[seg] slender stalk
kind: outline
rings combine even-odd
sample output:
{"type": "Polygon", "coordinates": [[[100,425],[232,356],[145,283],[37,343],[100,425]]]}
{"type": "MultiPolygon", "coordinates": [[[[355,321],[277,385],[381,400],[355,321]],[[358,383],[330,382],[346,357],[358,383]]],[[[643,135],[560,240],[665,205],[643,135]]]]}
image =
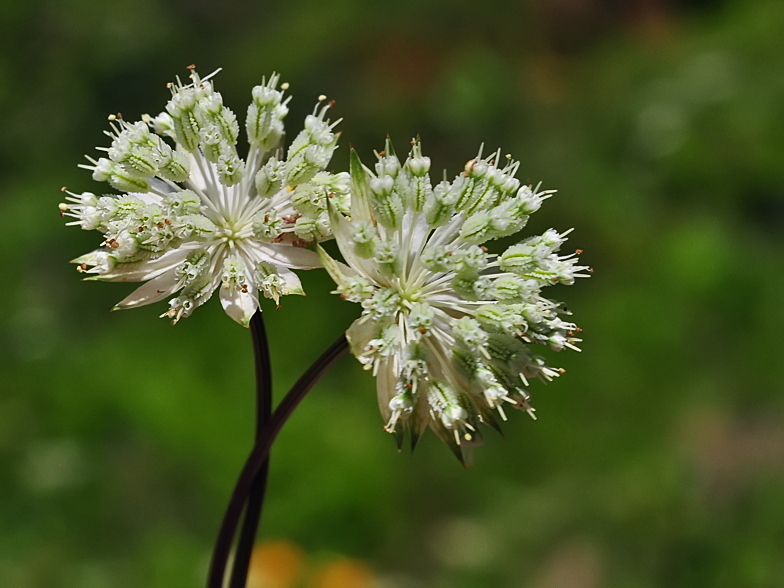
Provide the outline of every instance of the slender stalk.
{"type": "Polygon", "coordinates": [[[251,491],[255,479],[261,471],[268,456],[271,445],[287,420],[298,405],[321,377],[328,371],[330,367],[348,351],[348,344],[345,335],[341,335],[305,372],[282,400],[263,429],[259,438],[241,473],[230,500],[219,531],[213,554],[208,580],[208,588],[222,588],[223,576],[231,548],[232,540],[236,531],[245,501],[251,491]]]}
{"type": "MultiPolygon", "coordinates": [[[[252,485],[245,510],[245,518],[241,529],[231,572],[230,588],[245,588],[252,553],[261,516],[268,478],[269,460],[268,456],[252,485]]],[[[272,409],[272,376],[268,342],[262,315],[260,309],[251,317],[250,328],[253,342],[256,378],[256,430],[254,446],[259,441],[261,434],[271,415],[272,409]]]]}

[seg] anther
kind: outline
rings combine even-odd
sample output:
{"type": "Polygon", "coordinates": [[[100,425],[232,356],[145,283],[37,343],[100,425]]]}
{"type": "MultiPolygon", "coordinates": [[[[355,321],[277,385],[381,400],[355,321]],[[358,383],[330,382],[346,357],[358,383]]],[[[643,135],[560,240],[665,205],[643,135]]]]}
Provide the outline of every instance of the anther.
{"type": "Polygon", "coordinates": [[[580,255],[584,252],[583,251],[582,249],[576,249],[576,254],[580,255]]]}
{"type": "Polygon", "coordinates": [[[384,157],[386,156],[386,152],[385,151],[381,151],[378,155],[380,156],[378,157],[384,157]]]}
{"type": "Polygon", "coordinates": [[[193,70],[195,70],[195,64],[189,64],[186,69],[193,70]]]}
{"type": "Polygon", "coordinates": [[[592,268],[588,268],[588,272],[591,274],[595,273],[594,272],[594,269],[592,268]]]}
{"type": "Polygon", "coordinates": [[[164,220],[164,222],[166,225],[170,225],[172,224],[170,220],[168,218],[164,220]]]}
{"type": "Polygon", "coordinates": [[[286,90],[288,90],[290,86],[288,82],[285,82],[281,84],[281,89],[285,91],[286,90]]]}
{"type": "Polygon", "coordinates": [[[168,89],[171,89],[173,86],[174,85],[170,82],[169,81],[166,85],[167,90],[168,89]]]}
{"type": "Polygon", "coordinates": [[[119,111],[116,115],[116,118],[120,120],[122,120],[122,115],[119,111]]]}
{"type": "Polygon", "coordinates": [[[328,105],[330,108],[334,107],[334,106],[336,102],[335,100],[331,100],[328,104],[328,105]]]}
{"type": "Polygon", "coordinates": [[[61,192],[65,192],[67,191],[67,187],[66,186],[62,186],[61,188],[61,192]]]}
{"type": "Polygon", "coordinates": [[[565,373],[565,369],[563,368],[558,368],[558,370],[559,374],[563,374],[565,373]]]}
{"type": "Polygon", "coordinates": [[[485,253],[489,252],[488,251],[488,248],[485,246],[481,246],[481,250],[485,253]]]}
{"type": "Polygon", "coordinates": [[[418,330],[419,330],[420,334],[426,334],[427,330],[424,326],[420,326],[418,330]]]}
{"type": "Polygon", "coordinates": [[[318,96],[318,100],[319,102],[323,102],[327,98],[325,94],[324,96],[323,94],[318,96]]]}
{"type": "Polygon", "coordinates": [[[113,121],[117,119],[117,116],[115,114],[111,114],[107,117],[109,121],[113,121]]]}
{"type": "Polygon", "coordinates": [[[68,210],[68,205],[65,203],[60,203],[58,206],[59,210],[62,212],[64,212],[68,210]]]}
{"type": "Polygon", "coordinates": [[[578,327],[577,326],[576,330],[578,333],[582,333],[583,331],[583,329],[578,327]]]}

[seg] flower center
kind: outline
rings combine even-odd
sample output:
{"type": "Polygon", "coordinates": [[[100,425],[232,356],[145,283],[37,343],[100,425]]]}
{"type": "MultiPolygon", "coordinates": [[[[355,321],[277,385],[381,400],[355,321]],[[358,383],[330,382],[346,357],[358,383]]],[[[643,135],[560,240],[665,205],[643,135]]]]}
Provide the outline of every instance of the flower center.
{"type": "Polygon", "coordinates": [[[224,219],[223,225],[220,230],[219,237],[223,242],[232,242],[241,241],[251,236],[252,232],[247,222],[241,223],[228,219],[224,219]]]}
{"type": "Polygon", "coordinates": [[[423,298],[423,294],[420,289],[416,284],[410,283],[405,279],[401,279],[400,282],[395,289],[403,302],[413,303],[420,302],[423,298]]]}

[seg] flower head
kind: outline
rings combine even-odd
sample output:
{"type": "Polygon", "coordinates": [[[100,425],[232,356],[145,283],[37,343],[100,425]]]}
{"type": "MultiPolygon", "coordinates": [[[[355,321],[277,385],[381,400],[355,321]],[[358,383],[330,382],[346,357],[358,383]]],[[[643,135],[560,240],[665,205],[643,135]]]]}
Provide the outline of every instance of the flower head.
{"type": "Polygon", "coordinates": [[[480,422],[497,427],[494,411],[505,421],[504,405],[524,410],[533,416],[528,389],[532,378],[548,381],[560,374],[531,350],[534,345],[545,345],[556,351],[566,347],[577,350],[576,325],[562,318],[569,313],[561,304],[543,297],[542,289],[555,283],[572,284],[576,277],[588,277],[573,255],[557,254],[567,235],[551,230],[512,246],[499,255],[489,253],[482,243],[517,233],[552,191],[536,191],[514,179],[519,163],[509,160],[501,167],[499,152],[483,158],[481,151],[452,182],[442,181],[433,188],[429,175],[430,161],[417,140],[402,166],[387,140],[386,150],[378,155],[374,173],[362,164],[354,151],[351,155],[351,198],[350,217],[331,206],[330,215],[337,244],[348,266],[332,259],[319,246],[319,253],[342,298],[362,305],[362,315],[346,332],[354,354],[377,378],[378,399],[386,430],[394,434],[400,446],[408,429],[413,447],[426,427],[432,428],[462,462],[471,457],[467,449],[481,441],[480,422]]]}
{"type": "Polygon", "coordinates": [[[67,193],[67,202],[60,205],[61,213],[76,219],[68,224],[103,233],[102,247],[73,261],[92,280],[147,282],[114,307],[118,309],[136,307],[172,297],[165,315],[175,323],[209,299],[217,288],[226,313],[245,327],[259,305],[259,292],[277,302],[282,294],[303,294],[300,281],[292,269],[308,269],[321,266],[317,254],[302,247],[331,236],[326,203],[328,198],[340,210],[348,204],[348,173],[332,174],[324,171],[336,147],[335,124],[324,118],[331,104],[318,104],[283,156],[279,148],[284,135],[283,120],[287,113],[286,83],[278,90],[278,74],[253,89],[245,125],[249,147],[246,161],[236,151],[240,131],[236,116],[224,103],[209,77],[201,78],[192,70],[190,84],[170,84],[171,98],[162,114],[131,123],[111,115],[111,147],[101,149],[108,155],[81,167],[91,170],[95,180],[108,182],[119,194],[67,193]]]}

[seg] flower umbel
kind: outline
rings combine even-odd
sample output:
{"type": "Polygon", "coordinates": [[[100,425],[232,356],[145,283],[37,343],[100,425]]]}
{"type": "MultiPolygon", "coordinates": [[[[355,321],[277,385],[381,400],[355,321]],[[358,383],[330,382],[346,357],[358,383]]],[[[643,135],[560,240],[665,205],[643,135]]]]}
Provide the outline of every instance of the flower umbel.
{"type": "Polygon", "coordinates": [[[238,155],[239,123],[208,77],[202,78],[191,68],[191,84],[169,84],[172,96],[163,113],[131,123],[111,115],[110,148],[100,148],[108,155],[81,167],[91,170],[95,180],[108,182],[119,194],[70,193],[60,208],[63,214],[75,218],[70,224],[100,231],[104,237],[100,248],[73,261],[88,279],[145,283],[117,305],[116,309],[132,308],[172,297],[169,310],[163,314],[174,322],[188,316],[219,288],[221,302],[228,315],[245,327],[259,305],[258,291],[277,302],[282,295],[304,293],[293,269],[309,269],[321,266],[317,255],[303,246],[331,237],[327,208],[327,198],[338,209],[347,211],[349,182],[348,173],[332,174],[324,171],[337,145],[336,124],[325,118],[331,103],[323,104],[323,95],[284,157],[279,149],[284,135],[283,123],[289,98],[283,98],[287,83],[278,88],[278,74],[253,89],[245,125],[249,149],[246,161],[238,155]]]}
{"type": "Polygon", "coordinates": [[[570,313],[559,303],[543,297],[542,288],[558,283],[571,285],[576,277],[588,277],[574,255],[557,254],[568,233],[551,230],[512,246],[500,255],[490,254],[482,243],[517,233],[552,191],[537,191],[514,178],[519,163],[510,159],[501,167],[500,151],[484,158],[481,151],[452,182],[442,181],[433,188],[429,175],[430,159],[422,155],[420,143],[413,140],[411,153],[402,165],[387,139],[386,150],[378,154],[375,173],[362,164],[353,149],[351,155],[351,216],[344,215],[338,206],[330,207],[330,216],[337,244],[348,265],[335,261],[319,246],[319,252],[343,299],[362,304],[362,315],[346,332],[354,354],[377,378],[378,399],[386,430],[394,434],[400,447],[408,429],[413,447],[427,426],[431,427],[463,463],[471,458],[469,448],[481,441],[480,422],[499,428],[493,411],[505,420],[504,405],[524,410],[533,416],[528,389],[532,378],[548,381],[561,374],[532,351],[533,345],[546,345],[557,352],[566,347],[576,350],[578,327],[562,318],[570,313]]]}

